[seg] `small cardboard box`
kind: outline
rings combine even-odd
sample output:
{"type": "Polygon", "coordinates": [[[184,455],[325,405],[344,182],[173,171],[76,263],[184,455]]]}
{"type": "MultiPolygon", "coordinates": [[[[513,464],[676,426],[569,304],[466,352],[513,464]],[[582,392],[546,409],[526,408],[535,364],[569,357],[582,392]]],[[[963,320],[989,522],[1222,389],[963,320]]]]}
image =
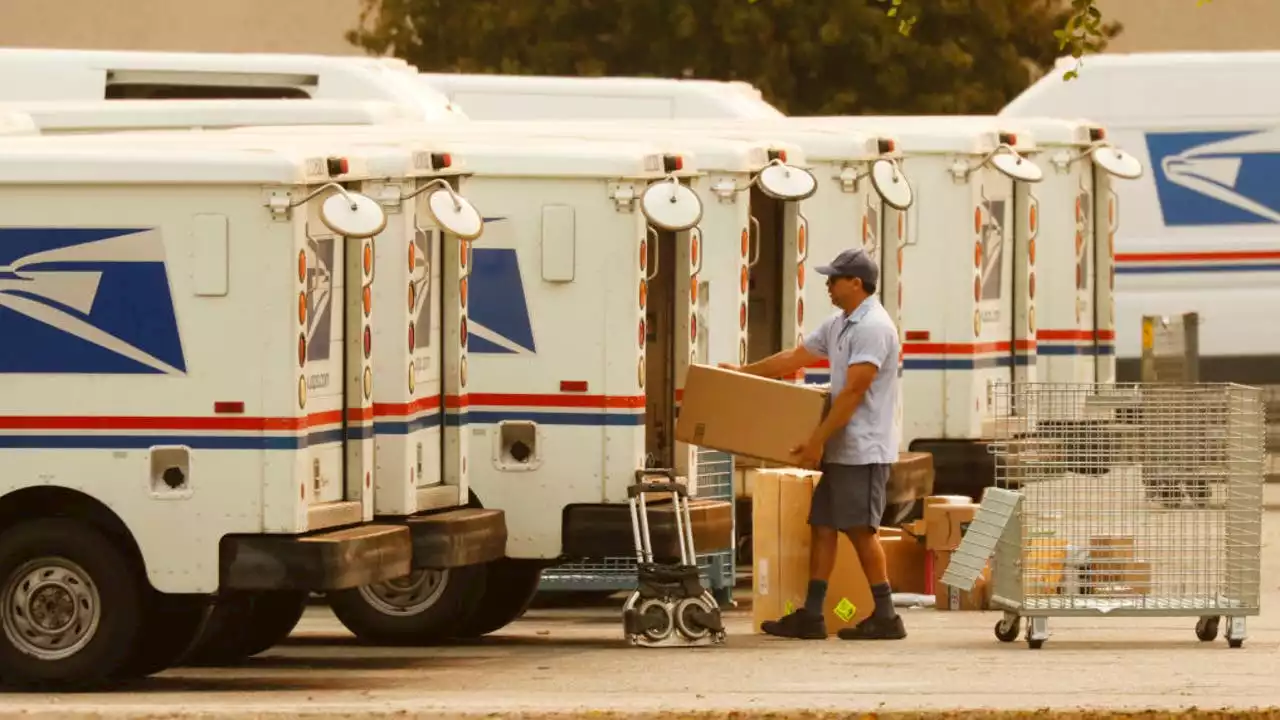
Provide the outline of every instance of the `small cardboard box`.
{"type": "Polygon", "coordinates": [[[952,551],[936,551],[934,568],[935,608],[944,611],[983,611],[989,609],[991,588],[990,583],[990,562],[985,566],[982,574],[970,590],[965,591],[943,584],[942,578],[952,557],[952,551]]]}
{"type": "Polygon", "coordinates": [[[1066,539],[1051,537],[1033,537],[1028,539],[1023,558],[1023,582],[1025,592],[1032,595],[1059,595],[1066,579],[1065,574],[1069,550],[1066,539]]]}
{"type": "Polygon", "coordinates": [[[959,547],[964,530],[973,521],[980,506],[972,503],[956,504],[935,503],[926,505],[924,509],[924,518],[926,526],[926,545],[929,550],[950,552],[959,547]]]}
{"type": "Polygon", "coordinates": [[[789,465],[794,464],[791,449],[807,442],[824,416],[826,401],[825,391],[798,384],[763,378],[705,365],[692,365],[688,370],[684,385],[683,398],[675,432],[677,440],[697,446],[789,465]]]}
{"type": "Polygon", "coordinates": [[[894,593],[909,593],[926,594],[926,551],[923,544],[912,537],[901,533],[896,535],[884,533],[886,529],[881,529],[881,544],[885,554],[890,585],[894,593]]]}

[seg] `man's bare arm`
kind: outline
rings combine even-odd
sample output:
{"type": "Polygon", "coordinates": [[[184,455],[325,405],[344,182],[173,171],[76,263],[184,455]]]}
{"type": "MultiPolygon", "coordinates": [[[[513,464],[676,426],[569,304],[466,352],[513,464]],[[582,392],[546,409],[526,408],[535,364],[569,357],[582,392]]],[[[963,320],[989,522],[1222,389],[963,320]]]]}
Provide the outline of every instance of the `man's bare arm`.
{"type": "Polygon", "coordinates": [[[833,397],[830,409],[824,420],[815,430],[810,443],[819,447],[823,446],[831,436],[847,425],[859,406],[878,371],[877,367],[870,363],[858,363],[848,367],[845,384],[840,393],[833,397]]]}
{"type": "Polygon", "coordinates": [[[777,353],[757,362],[734,368],[743,373],[770,378],[777,378],[793,374],[798,370],[809,366],[822,359],[802,346],[797,347],[777,353]]]}

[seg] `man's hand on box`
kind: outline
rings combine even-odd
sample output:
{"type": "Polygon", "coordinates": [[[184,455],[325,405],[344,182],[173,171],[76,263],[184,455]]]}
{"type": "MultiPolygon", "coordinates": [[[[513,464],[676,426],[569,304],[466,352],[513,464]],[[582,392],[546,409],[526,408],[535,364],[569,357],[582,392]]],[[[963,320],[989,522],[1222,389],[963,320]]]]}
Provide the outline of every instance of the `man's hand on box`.
{"type": "Polygon", "coordinates": [[[825,444],[812,439],[804,445],[799,445],[791,449],[794,466],[813,469],[819,467],[822,457],[825,444]]]}

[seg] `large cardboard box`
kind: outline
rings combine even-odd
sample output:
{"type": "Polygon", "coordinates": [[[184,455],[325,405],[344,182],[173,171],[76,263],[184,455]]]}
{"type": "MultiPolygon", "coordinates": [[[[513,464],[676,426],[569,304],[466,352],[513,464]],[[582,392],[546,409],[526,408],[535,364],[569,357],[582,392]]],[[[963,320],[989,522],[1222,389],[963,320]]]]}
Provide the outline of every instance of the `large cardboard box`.
{"type": "Polygon", "coordinates": [[[806,443],[824,416],[827,392],[806,386],[753,376],[706,365],[691,365],[686,375],[682,403],[676,426],[676,437],[679,441],[702,447],[789,465],[795,464],[790,449],[806,443]]]}
{"type": "MultiPolygon", "coordinates": [[[[813,491],[821,473],[799,469],[788,469],[755,471],[753,493],[753,628],[758,634],[761,622],[777,619],[803,605],[808,587],[811,534],[808,516],[813,491]]],[[[835,568],[829,582],[824,610],[828,631],[833,634],[842,628],[852,626],[869,616],[874,608],[870,587],[853,548],[846,538],[839,540],[835,568]]]]}
{"type": "Polygon", "coordinates": [[[927,594],[926,569],[926,551],[923,544],[910,535],[887,533],[882,528],[881,537],[881,545],[885,553],[890,585],[894,593],[914,593],[927,594]]]}

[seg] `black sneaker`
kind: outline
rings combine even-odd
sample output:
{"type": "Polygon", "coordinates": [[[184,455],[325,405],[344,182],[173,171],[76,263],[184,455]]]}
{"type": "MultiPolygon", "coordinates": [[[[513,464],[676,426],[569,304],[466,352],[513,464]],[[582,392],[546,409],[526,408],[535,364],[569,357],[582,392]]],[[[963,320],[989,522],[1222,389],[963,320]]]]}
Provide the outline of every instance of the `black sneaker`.
{"type": "Polygon", "coordinates": [[[766,621],[761,624],[761,630],[767,634],[780,637],[800,639],[827,639],[828,635],[823,616],[808,613],[803,607],[775,621],[766,621]]]}
{"type": "Polygon", "coordinates": [[[896,640],[906,638],[907,634],[904,624],[900,616],[896,615],[891,619],[872,617],[868,618],[851,628],[843,628],[838,631],[838,637],[843,640],[896,640]]]}

